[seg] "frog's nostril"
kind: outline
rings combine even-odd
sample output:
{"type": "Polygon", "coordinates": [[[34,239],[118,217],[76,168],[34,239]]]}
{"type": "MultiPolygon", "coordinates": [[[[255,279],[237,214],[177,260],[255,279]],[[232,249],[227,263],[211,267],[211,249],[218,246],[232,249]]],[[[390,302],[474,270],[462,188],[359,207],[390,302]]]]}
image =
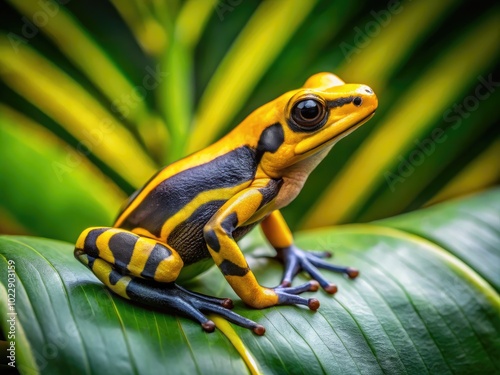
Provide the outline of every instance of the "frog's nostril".
{"type": "Polygon", "coordinates": [[[353,100],[353,104],[356,106],[360,106],[362,102],[362,99],[359,97],[355,97],[353,100]]]}
{"type": "Polygon", "coordinates": [[[373,91],[369,88],[365,88],[365,92],[371,94],[373,94],[373,91]]]}

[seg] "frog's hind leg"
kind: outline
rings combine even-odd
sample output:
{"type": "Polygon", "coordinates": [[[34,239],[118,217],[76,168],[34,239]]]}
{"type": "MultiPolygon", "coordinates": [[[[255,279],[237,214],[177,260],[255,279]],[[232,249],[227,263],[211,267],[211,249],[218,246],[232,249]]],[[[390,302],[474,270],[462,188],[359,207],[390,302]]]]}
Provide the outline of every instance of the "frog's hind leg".
{"type": "Polygon", "coordinates": [[[153,239],[140,236],[124,229],[105,227],[96,227],[85,230],[78,239],[75,248],[75,257],[88,266],[89,258],[100,259],[113,266],[120,274],[163,282],[172,282],[176,280],[183,266],[183,262],[178,253],[166,244],[153,239]]]}
{"type": "Polygon", "coordinates": [[[200,323],[205,331],[212,332],[216,325],[203,314],[212,313],[217,314],[236,324],[252,330],[257,334],[262,335],[265,331],[264,327],[229,310],[232,306],[232,301],[227,298],[217,298],[189,291],[174,283],[183,265],[182,260],[176,251],[166,244],[149,238],[139,236],[129,231],[117,228],[97,227],[88,229],[81,234],[76,244],[74,253],[76,258],[90,269],[110,290],[124,298],[149,306],[182,314],[200,323]]]}

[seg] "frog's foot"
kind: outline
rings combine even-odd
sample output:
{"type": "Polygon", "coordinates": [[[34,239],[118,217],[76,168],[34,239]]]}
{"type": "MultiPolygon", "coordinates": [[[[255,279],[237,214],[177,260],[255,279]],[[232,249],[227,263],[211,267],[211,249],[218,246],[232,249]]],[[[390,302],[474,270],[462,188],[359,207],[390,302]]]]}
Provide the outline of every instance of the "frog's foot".
{"type": "Polygon", "coordinates": [[[228,298],[217,298],[190,291],[174,283],[160,284],[141,279],[132,279],[127,288],[127,295],[133,300],[142,304],[155,307],[162,310],[166,310],[178,313],[199,322],[206,332],[213,332],[215,328],[215,323],[207,318],[204,314],[217,314],[231,322],[238,325],[251,330],[258,335],[262,335],[266,332],[264,327],[230,310],[233,306],[232,300],[228,298]]]}
{"type": "Polygon", "coordinates": [[[325,261],[324,258],[332,257],[329,252],[322,252],[304,251],[292,245],[286,248],[278,249],[276,258],[284,263],[284,273],[280,287],[286,287],[290,286],[294,277],[301,271],[306,271],[313,279],[317,281],[326,292],[333,294],[337,292],[337,286],[325,279],[318,269],[324,269],[344,274],[353,279],[358,276],[359,271],[353,268],[333,265],[325,261]]]}

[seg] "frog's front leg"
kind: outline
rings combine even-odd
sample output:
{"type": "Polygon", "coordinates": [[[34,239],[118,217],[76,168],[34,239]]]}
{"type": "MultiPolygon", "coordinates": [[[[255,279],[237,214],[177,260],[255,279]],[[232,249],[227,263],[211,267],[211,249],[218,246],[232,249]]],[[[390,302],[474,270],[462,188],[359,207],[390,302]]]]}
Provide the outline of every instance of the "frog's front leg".
{"type": "Polygon", "coordinates": [[[333,265],[321,259],[332,256],[329,252],[319,252],[305,251],[298,248],[293,244],[293,237],[284,219],[279,211],[273,211],[261,224],[263,230],[266,236],[277,252],[277,258],[283,262],[285,268],[281,284],[281,286],[289,286],[296,274],[303,270],[307,272],[315,280],[317,280],[324,290],[329,293],[334,294],[337,290],[337,286],[323,277],[318,268],[324,269],[345,274],[352,279],[358,277],[359,271],[351,267],[333,265]]]}
{"type": "Polygon", "coordinates": [[[263,196],[258,189],[249,188],[227,201],[206,225],[204,229],[204,237],[212,257],[226,279],[238,296],[247,304],[256,308],[263,308],[271,306],[287,304],[297,304],[306,305],[312,310],[316,310],[319,306],[319,301],[314,298],[306,299],[297,295],[304,292],[317,290],[319,286],[315,280],[296,287],[284,287],[268,288],[260,285],[248,265],[244,256],[233,237],[233,232],[239,227],[250,224],[252,217],[262,206],[263,196]]]}
{"type": "Polygon", "coordinates": [[[212,332],[216,325],[203,314],[212,313],[220,315],[232,322],[249,329],[260,335],[265,332],[264,327],[229,310],[232,306],[232,302],[229,298],[221,299],[189,291],[174,283],[183,266],[183,261],[175,250],[166,244],[152,239],[139,236],[129,231],[117,228],[97,227],[85,230],[80,236],[76,244],[74,253],[76,258],[90,269],[110,290],[124,298],[149,306],[179,313],[199,322],[205,331],[212,332]]]}

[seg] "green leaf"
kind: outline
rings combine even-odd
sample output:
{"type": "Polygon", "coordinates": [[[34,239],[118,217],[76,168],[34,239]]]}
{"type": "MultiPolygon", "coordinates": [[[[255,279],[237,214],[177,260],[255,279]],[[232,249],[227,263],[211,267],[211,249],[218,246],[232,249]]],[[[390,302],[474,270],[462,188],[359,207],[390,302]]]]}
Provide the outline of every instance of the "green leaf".
{"type": "Polygon", "coordinates": [[[420,212],[412,213],[381,221],[386,225],[413,233],[438,244],[466,263],[494,287],[498,291],[500,291],[500,275],[498,268],[500,264],[500,217],[500,188],[473,197],[458,205],[454,202],[449,202],[434,206],[420,212]],[[485,209],[478,212],[474,208],[482,205],[485,209]]]}
{"type": "MultiPolygon", "coordinates": [[[[306,232],[297,237],[297,244],[305,248],[335,249],[335,262],[357,266],[362,272],[355,281],[331,275],[339,285],[339,292],[333,297],[321,292],[316,293],[322,304],[316,313],[294,306],[284,306],[261,310],[249,309],[236,301],[235,311],[263,324],[268,331],[261,338],[238,326],[223,327],[212,334],[203,333],[197,322],[136,306],[109,293],[91,272],[73,258],[71,244],[38,238],[6,236],[0,237],[0,281],[6,285],[8,260],[14,261],[17,322],[24,329],[31,352],[17,358],[21,374],[29,373],[33,363],[23,358],[34,358],[41,373],[51,374],[82,373],[207,373],[228,374],[254,372],[270,373],[317,374],[448,373],[477,374],[500,372],[500,296],[483,277],[483,269],[472,263],[476,257],[493,262],[499,258],[500,188],[476,197],[425,210],[403,217],[371,224],[361,224],[306,232]],[[457,259],[452,248],[471,252],[468,258],[457,259]],[[469,244],[486,239],[475,249],[469,244]],[[242,356],[245,349],[250,355],[245,363],[242,356]],[[429,231],[421,223],[435,224],[429,231]],[[480,246],[483,252],[472,255],[480,246]],[[390,228],[399,224],[402,229],[390,228]]],[[[255,233],[240,244],[253,252],[248,257],[250,265],[263,285],[277,285],[282,268],[276,261],[255,257],[270,250],[255,233]]],[[[194,290],[234,298],[234,294],[218,270],[213,268],[187,285],[194,290]]],[[[9,327],[3,318],[0,325],[5,333],[9,327]]],[[[1,299],[2,312],[8,308],[7,300],[1,299]]],[[[297,283],[306,279],[300,275],[297,283]]]]}

